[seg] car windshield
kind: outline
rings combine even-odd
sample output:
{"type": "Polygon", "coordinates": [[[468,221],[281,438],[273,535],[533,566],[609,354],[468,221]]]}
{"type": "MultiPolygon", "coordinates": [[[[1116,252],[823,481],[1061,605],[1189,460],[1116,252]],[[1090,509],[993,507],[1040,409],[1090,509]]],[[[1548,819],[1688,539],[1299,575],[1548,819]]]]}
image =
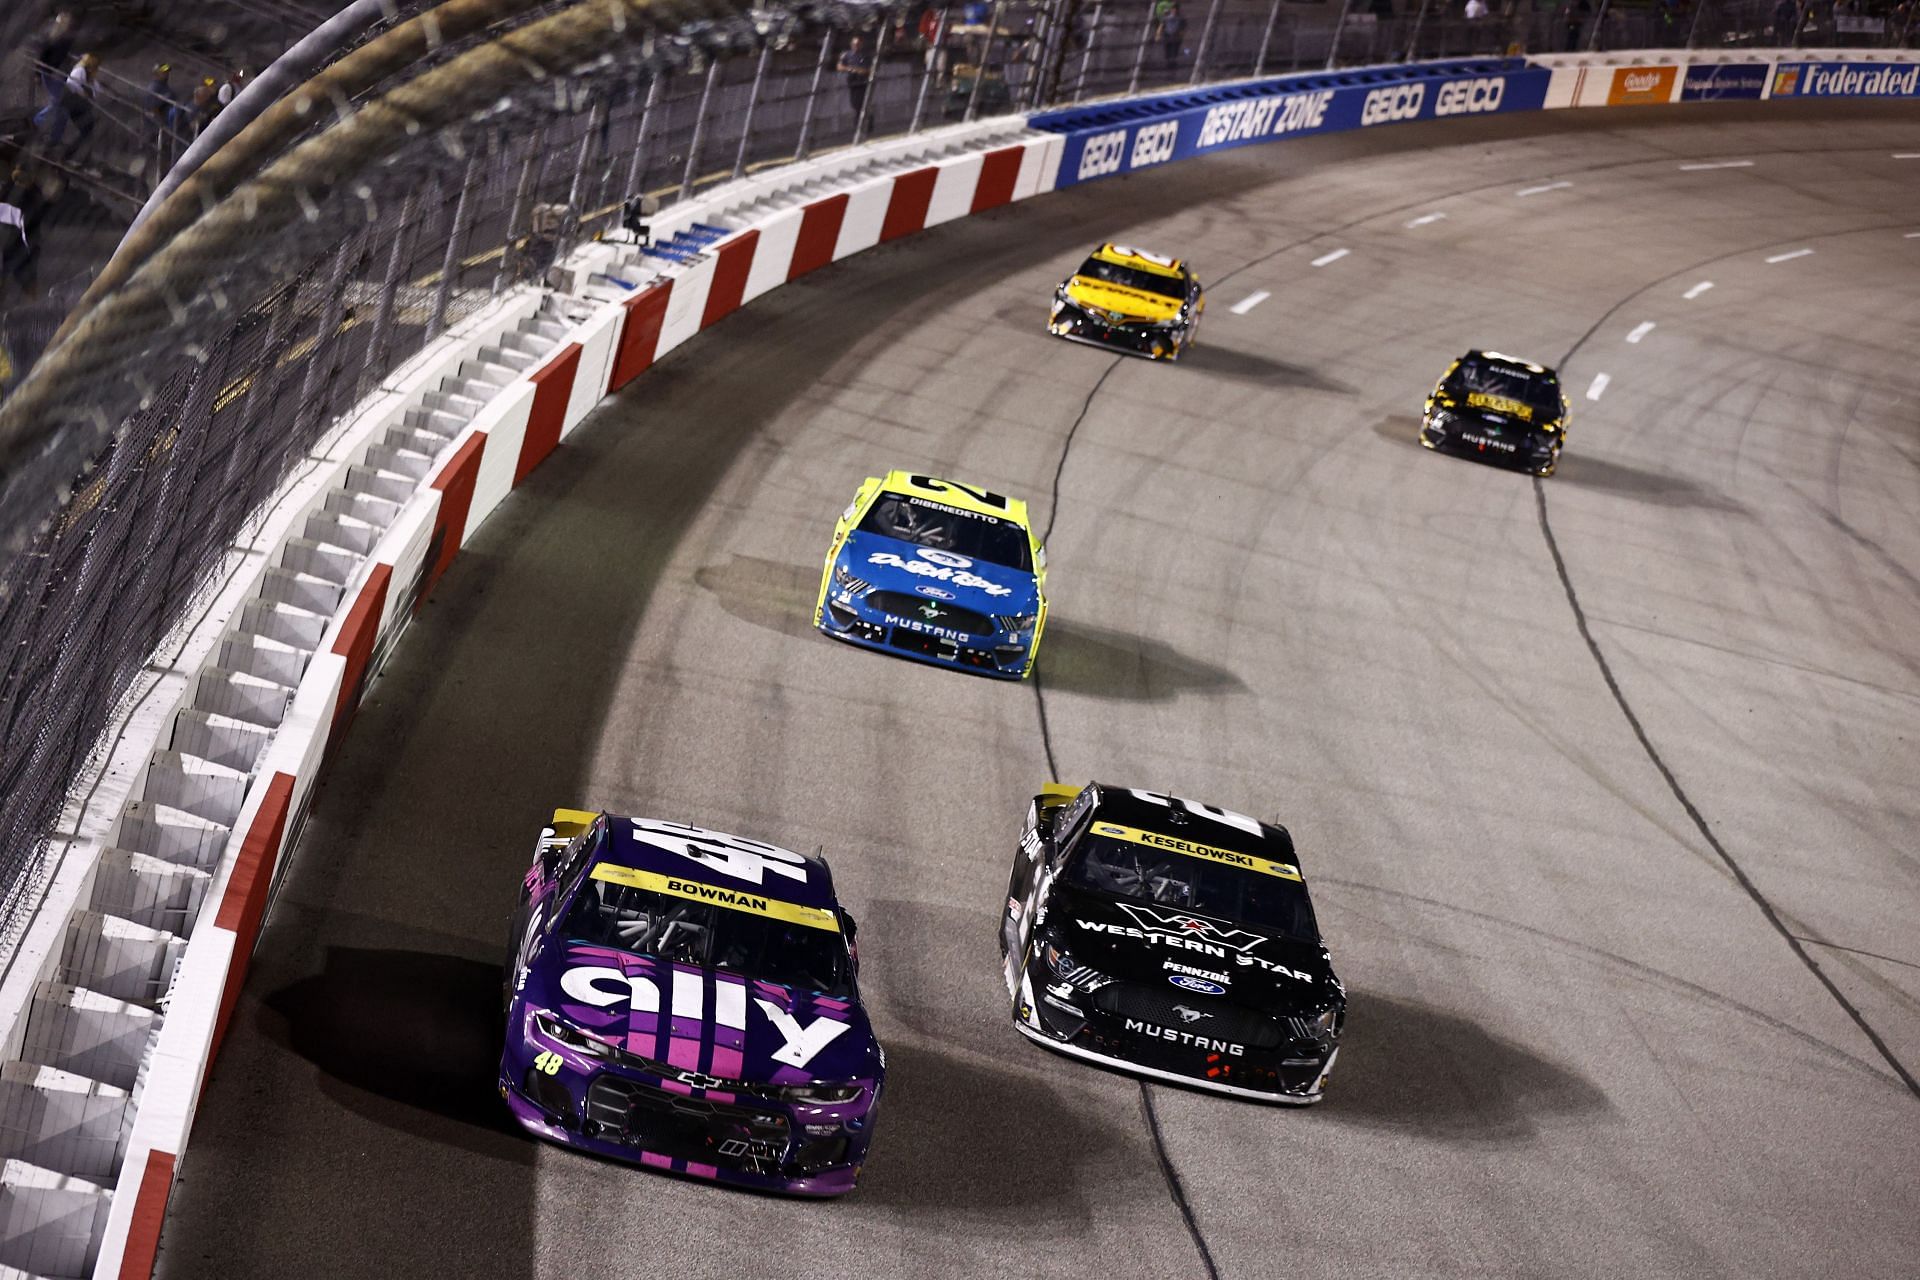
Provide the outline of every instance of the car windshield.
{"type": "Polygon", "coordinates": [[[884,493],[873,505],[859,526],[860,531],[907,541],[921,547],[939,549],[1023,571],[1031,571],[1032,564],[1026,530],[1011,521],[980,515],[908,495],[884,493]]]}
{"type": "Polygon", "coordinates": [[[1151,293],[1178,300],[1186,298],[1186,287],[1183,279],[1103,260],[1097,257],[1091,257],[1075,272],[1078,276],[1096,279],[1142,292],[1151,293]]]}
{"type": "Polygon", "coordinates": [[[564,924],[567,940],[614,948],[671,962],[717,969],[789,987],[844,998],[850,996],[845,946],[839,933],[594,878],[585,882],[574,900],[564,924]]]}
{"type": "Polygon", "coordinates": [[[1317,942],[1319,936],[1306,889],[1296,880],[1091,833],[1079,840],[1066,873],[1068,884],[1123,899],[1178,908],[1308,942],[1317,942]]]}
{"type": "Polygon", "coordinates": [[[1463,360],[1448,382],[1448,388],[1471,404],[1507,412],[1516,404],[1534,412],[1516,414],[1529,419],[1537,413],[1548,418],[1557,417],[1560,411],[1560,388],[1556,377],[1548,373],[1534,373],[1509,365],[1474,358],[1463,360]]]}

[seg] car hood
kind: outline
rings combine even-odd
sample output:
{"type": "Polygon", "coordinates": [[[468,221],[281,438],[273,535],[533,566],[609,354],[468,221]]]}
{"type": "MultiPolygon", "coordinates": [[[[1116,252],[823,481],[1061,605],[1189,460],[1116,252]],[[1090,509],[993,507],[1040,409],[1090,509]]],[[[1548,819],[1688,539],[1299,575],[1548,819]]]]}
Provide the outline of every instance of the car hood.
{"type": "Polygon", "coordinates": [[[560,1016],[581,1030],[614,1043],[631,1054],[729,1080],[778,1084],[873,1079],[879,1072],[879,1049],[859,1002],[797,991],[788,987],[636,955],[611,948],[575,943],[542,951],[528,976],[522,1000],[560,1016]]]}
{"type": "Polygon", "coordinates": [[[1114,313],[1125,319],[1159,321],[1174,319],[1182,308],[1182,300],[1126,287],[1084,276],[1075,275],[1066,282],[1065,288],[1068,298],[1077,305],[1090,310],[1114,313]]]}
{"type": "Polygon", "coordinates": [[[990,615],[1016,615],[1036,612],[1038,592],[1033,573],[872,533],[857,531],[849,535],[839,561],[850,573],[880,589],[912,594],[936,601],[950,602],[990,615]]]}
{"type": "Polygon", "coordinates": [[[1155,904],[1125,902],[1063,886],[1057,889],[1045,923],[1049,937],[1078,964],[1114,978],[1230,999],[1236,1004],[1274,1015],[1304,1015],[1323,1008],[1340,993],[1328,954],[1319,946],[1155,904]]]}

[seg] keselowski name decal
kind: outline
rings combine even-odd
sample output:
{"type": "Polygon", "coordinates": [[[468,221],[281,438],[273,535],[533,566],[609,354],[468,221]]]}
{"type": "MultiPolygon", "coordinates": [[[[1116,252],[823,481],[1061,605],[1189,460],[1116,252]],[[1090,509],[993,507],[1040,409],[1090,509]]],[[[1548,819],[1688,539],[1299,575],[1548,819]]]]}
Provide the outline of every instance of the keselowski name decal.
{"type": "Polygon", "coordinates": [[[840,928],[836,914],[825,909],[804,906],[769,897],[693,880],[607,863],[595,865],[591,874],[594,879],[638,888],[751,913],[795,924],[838,932],[840,928]]]}
{"type": "Polygon", "coordinates": [[[1303,879],[1297,867],[1247,854],[1215,847],[1177,837],[1142,830],[1108,822],[1096,822],[1091,830],[1096,834],[1182,854],[1191,857],[1241,867],[1248,870],[1298,882],[1303,879]]]}

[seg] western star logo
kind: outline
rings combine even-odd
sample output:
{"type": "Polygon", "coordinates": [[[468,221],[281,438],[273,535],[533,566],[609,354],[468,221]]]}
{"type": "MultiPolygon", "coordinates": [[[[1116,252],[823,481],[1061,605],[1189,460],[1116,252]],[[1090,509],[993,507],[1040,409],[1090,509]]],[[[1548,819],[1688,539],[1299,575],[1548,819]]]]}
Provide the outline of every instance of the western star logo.
{"type": "Polygon", "coordinates": [[[1142,905],[1121,902],[1120,908],[1134,919],[1142,929],[1150,934],[1165,934],[1180,938],[1195,938],[1240,952],[1247,952],[1265,940],[1261,935],[1220,925],[1199,917],[1163,911],[1142,905]]]}

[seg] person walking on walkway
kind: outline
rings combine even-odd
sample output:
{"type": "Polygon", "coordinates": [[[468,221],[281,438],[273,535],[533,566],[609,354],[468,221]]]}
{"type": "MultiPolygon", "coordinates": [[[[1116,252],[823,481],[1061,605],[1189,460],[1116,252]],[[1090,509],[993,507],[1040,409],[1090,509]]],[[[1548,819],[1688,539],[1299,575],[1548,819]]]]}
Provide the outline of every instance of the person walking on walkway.
{"type": "Polygon", "coordinates": [[[837,63],[837,70],[846,77],[850,108],[857,119],[863,111],[871,82],[873,67],[872,55],[866,49],[864,36],[855,33],[837,63]]]}

